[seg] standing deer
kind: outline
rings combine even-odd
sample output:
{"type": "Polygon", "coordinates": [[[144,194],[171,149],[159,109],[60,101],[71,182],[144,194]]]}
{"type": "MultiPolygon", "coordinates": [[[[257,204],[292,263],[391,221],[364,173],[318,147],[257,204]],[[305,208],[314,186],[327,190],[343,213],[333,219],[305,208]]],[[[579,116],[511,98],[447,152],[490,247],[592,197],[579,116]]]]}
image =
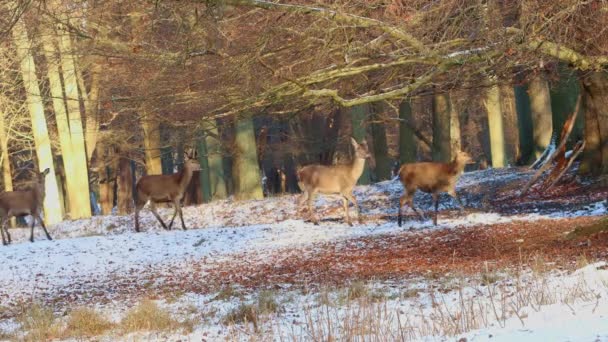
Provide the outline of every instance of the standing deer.
{"type": "Polygon", "coordinates": [[[422,217],[422,215],[419,211],[413,204],[413,197],[417,189],[432,194],[435,209],[433,223],[437,226],[437,215],[439,199],[439,193],[446,192],[456,200],[462,209],[463,206],[455,190],[455,186],[460,176],[464,170],[465,165],[473,159],[465,152],[458,151],[453,161],[448,163],[430,162],[425,162],[405,164],[399,169],[399,176],[405,192],[400,199],[398,215],[398,225],[401,226],[402,222],[402,207],[406,203],[422,217]]]}
{"type": "Polygon", "coordinates": [[[354,138],[350,138],[356,154],[350,164],[326,166],[320,165],[311,165],[301,168],[297,173],[299,187],[304,192],[298,201],[299,208],[307,200],[308,209],[314,223],[318,225],[318,219],[312,209],[312,203],[317,193],[328,195],[338,195],[342,198],[346,222],[352,226],[349,215],[348,206],[348,201],[352,202],[356,208],[358,220],[361,222],[360,211],[356,200],[352,193],[353,189],[363,172],[366,159],[370,157],[366,141],[359,145],[354,138]]]}
{"type": "Polygon", "coordinates": [[[139,233],[139,212],[148,201],[150,202],[150,209],[165,230],[170,230],[175,218],[178,213],[184,230],[186,229],[182,214],[181,203],[186,188],[190,182],[194,171],[200,170],[200,165],[194,156],[186,153],[184,167],[180,172],[170,175],[150,175],[142,176],[137,183],[136,187],[135,210],[135,229],[139,233]],[[172,202],[174,207],[174,213],[168,227],[165,224],[156,211],[156,203],[161,203],[164,202],[172,202]]]}
{"type": "Polygon", "coordinates": [[[37,218],[39,220],[48,240],[52,240],[46,228],[40,213],[45,196],[45,179],[50,171],[48,167],[42,172],[36,172],[36,182],[32,188],[25,190],[5,192],[0,194],[0,214],[2,218],[0,226],[0,231],[2,238],[3,245],[11,244],[11,238],[7,226],[8,220],[12,217],[31,215],[32,217],[30,242],[34,242],[34,227],[37,218]]]}

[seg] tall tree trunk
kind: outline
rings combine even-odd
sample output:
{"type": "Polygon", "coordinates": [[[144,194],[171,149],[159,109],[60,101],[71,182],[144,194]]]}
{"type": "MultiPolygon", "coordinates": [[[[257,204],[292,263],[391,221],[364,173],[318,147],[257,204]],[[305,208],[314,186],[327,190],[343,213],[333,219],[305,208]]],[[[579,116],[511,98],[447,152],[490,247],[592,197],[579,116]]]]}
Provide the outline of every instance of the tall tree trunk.
{"type": "Polygon", "coordinates": [[[235,149],[233,167],[233,177],[235,184],[236,197],[241,200],[246,199],[263,199],[263,193],[255,140],[255,136],[253,122],[253,118],[242,118],[235,123],[235,149]]]}
{"type": "Polygon", "coordinates": [[[533,130],[534,154],[537,159],[545,150],[551,143],[553,131],[551,100],[548,83],[544,74],[541,74],[536,76],[530,81],[528,89],[533,126],[533,130]]]}
{"type": "MultiPolygon", "coordinates": [[[[13,186],[11,170],[10,157],[8,147],[8,137],[7,129],[5,123],[6,122],[5,113],[0,111],[0,150],[2,162],[4,191],[6,192],[13,191],[13,186]]],[[[13,216],[10,221],[10,226],[15,228],[16,220],[13,216]]],[[[0,102],[0,108],[2,108],[2,103],[0,102]]],[[[0,96],[0,101],[3,99],[0,96]]]]}
{"type": "MultiPolygon", "coordinates": [[[[370,111],[370,107],[369,104],[364,104],[355,106],[349,108],[352,124],[352,135],[355,139],[359,143],[363,142],[366,138],[366,127],[365,123],[370,111]]],[[[359,179],[357,184],[362,185],[370,184],[371,180],[369,167],[369,163],[366,161],[363,173],[359,179]]]]}
{"type": "Polygon", "coordinates": [[[146,171],[148,175],[155,175],[162,174],[162,164],[160,156],[160,148],[161,144],[160,137],[160,126],[158,121],[149,114],[145,113],[142,119],[142,125],[144,132],[144,143],[145,155],[146,171]]]}
{"type": "Polygon", "coordinates": [[[391,178],[391,162],[388,154],[388,150],[386,132],[381,112],[382,108],[380,104],[374,104],[374,120],[371,125],[371,128],[373,140],[373,151],[375,162],[375,173],[378,181],[386,180],[391,178]]]}
{"type": "Polygon", "coordinates": [[[46,224],[54,224],[60,222],[63,216],[60,201],[58,188],[53,161],[53,157],[44,110],[44,106],[35,69],[35,63],[32,55],[30,51],[31,43],[27,35],[27,31],[22,20],[18,20],[13,27],[12,32],[16,48],[17,56],[20,61],[20,66],[23,82],[25,88],[26,100],[32,123],[32,128],[38,161],[38,167],[41,172],[49,167],[50,175],[45,180],[45,198],[43,204],[46,224]]]}
{"type": "Polygon", "coordinates": [[[533,125],[532,121],[530,103],[528,93],[527,86],[520,85],[514,87],[519,131],[520,159],[518,160],[518,164],[529,164],[534,157],[533,125]]]}
{"type": "Polygon", "coordinates": [[[81,92],[86,98],[85,103],[86,125],[85,141],[86,145],[87,159],[89,163],[97,146],[99,129],[99,104],[100,84],[100,80],[102,76],[102,64],[94,62],[91,64],[90,73],[91,84],[89,93],[87,95],[86,87],[82,78],[82,74],[80,68],[76,70],[79,76],[81,92]]]}
{"type": "Polygon", "coordinates": [[[594,175],[604,174],[608,174],[608,113],[606,110],[606,103],[608,103],[608,73],[601,71],[596,71],[582,81],[583,88],[585,121],[585,134],[586,144],[582,162],[579,170],[582,173],[590,173],[594,175]]]}
{"type": "MultiPolygon", "coordinates": [[[[78,176],[76,163],[71,141],[70,126],[63,94],[63,87],[59,67],[60,62],[57,55],[57,50],[53,42],[53,32],[47,32],[49,36],[42,40],[42,44],[47,65],[47,72],[52,100],[53,110],[55,114],[55,118],[61,151],[63,166],[63,173],[65,174],[66,212],[70,214],[70,217],[77,218],[70,205],[79,203],[82,200],[80,184],[77,180],[78,176]]],[[[62,191],[62,186],[58,188],[62,191]]]]}
{"type": "Polygon", "coordinates": [[[209,166],[209,176],[211,187],[211,191],[212,199],[225,199],[227,196],[227,191],[225,182],[224,167],[222,152],[218,130],[215,122],[204,121],[202,126],[205,131],[205,140],[208,154],[207,158],[209,166]]]}
{"type": "Polygon", "coordinates": [[[201,134],[197,142],[197,146],[198,158],[201,168],[199,174],[200,189],[202,197],[202,202],[207,203],[211,201],[212,197],[212,193],[210,177],[210,171],[208,157],[208,152],[205,135],[201,134]]]}
{"type": "Polygon", "coordinates": [[[412,108],[409,100],[404,100],[400,103],[399,110],[400,125],[399,128],[399,142],[400,164],[416,162],[417,157],[417,149],[415,133],[412,129],[410,124],[407,124],[413,122],[412,108]]]}
{"type": "Polygon", "coordinates": [[[97,153],[99,180],[99,200],[103,216],[104,215],[110,215],[114,204],[114,187],[116,179],[115,169],[116,170],[115,165],[106,166],[106,161],[112,158],[111,152],[106,150],[105,144],[100,141],[97,145],[96,155],[97,153]]]}
{"type": "Polygon", "coordinates": [[[460,149],[460,129],[458,113],[452,104],[448,93],[434,95],[433,100],[433,160],[445,162],[451,161],[454,156],[456,151],[460,149]]]}
{"type": "MultiPolygon", "coordinates": [[[[576,106],[580,90],[578,79],[572,70],[563,65],[559,65],[559,81],[555,87],[550,90],[551,100],[551,104],[553,115],[553,122],[556,132],[560,132],[565,122],[576,106]]],[[[570,136],[570,140],[572,144],[581,139],[583,134],[584,116],[580,111],[570,136]]],[[[585,109],[581,105],[580,110],[585,109]]]]}
{"type": "Polygon", "coordinates": [[[131,164],[130,160],[125,157],[120,156],[118,160],[117,171],[118,169],[117,182],[118,212],[121,215],[127,215],[130,211],[132,206],[133,200],[133,176],[132,171],[131,164]]]}
{"type": "Polygon", "coordinates": [[[504,134],[503,117],[501,107],[500,89],[498,85],[491,85],[486,91],[486,98],[484,102],[487,112],[489,130],[492,165],[495,168],[501,168],[505,166],[505,157],[504,134]]]}
{"type": "Polygon", "coordinates": [[[520,140],[519,133],[518,118],[516,106],[515,93],[513,86],[509,84],[500,85],[501,108],[503,115],[505,149],[505,162],[509,164],[514,165],[520,158],[520,140]]]}
{"type": "MultiPolygon", "coordinates": [[[[70,217],[73,219],[91,217],[91,212],[89,182],[87,162],[87,156],[85,146],[83,127],[81,115],[75,64],[73,55],[71,39],[67,29],[61,27],[59,34],[59,49],[61,57],[61,62],[69,122],[69,128],[71,147],[70,153],[72,156],[72,166],[71,175],[75,178],[70,181],[78,189],[74,194],[70,194],[70,217]]],[[[67,174],[68,170],[66,167],[66,177],[71,177],[67,174]]]]}

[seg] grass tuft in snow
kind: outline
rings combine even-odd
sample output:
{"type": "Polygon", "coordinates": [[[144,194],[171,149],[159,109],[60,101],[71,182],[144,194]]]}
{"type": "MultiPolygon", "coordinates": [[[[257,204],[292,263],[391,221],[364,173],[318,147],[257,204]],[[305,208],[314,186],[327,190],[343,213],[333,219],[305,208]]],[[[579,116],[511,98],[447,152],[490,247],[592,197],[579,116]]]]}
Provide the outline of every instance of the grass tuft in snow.
{"type": "Polygon", "coordinates": [[[23,339],[25,341],[43,341],[55,339],[61,336],[61,327],[55,321],[56,318],[53,312],[50,308],[44,307],[39,304],[34,304],[30,306],[19,316],[17,320],[21,325],[21,330],[25,335],[23,339]]]}
{"type": "Polygon", "coordinates": [[[180,327],[180,323],[173,319],[169,311],[163,309],[154,302],[150,300],[144,300],[139,305],[127,312],[127,313],[121,322],[121,326],[124,332],[147,331],[154,331],[175,330],[180,327]]]}
{"type": "Polygon", "coordinates": [[[76,308],[70,312],[68,318],[66,326],[62,334],[67,337],[82,338],[93,337],[101,335],[113,328],[114,324],[107,319],[98,312],[93,309],[87,308],[76,308]]]}
{"type": "Polygon", "coordinates": [[[249,323],[253,325],[255,331],[258,331],[261,321],[261,316],[268,315],[279,312],[280,306],[277,301],[273,292],[269,291],[262,291],[258,296],[256,303],[242,303],[237,307],[226,315],[223,319],[224,324],[229,325],[244,323],[249,323]]]}

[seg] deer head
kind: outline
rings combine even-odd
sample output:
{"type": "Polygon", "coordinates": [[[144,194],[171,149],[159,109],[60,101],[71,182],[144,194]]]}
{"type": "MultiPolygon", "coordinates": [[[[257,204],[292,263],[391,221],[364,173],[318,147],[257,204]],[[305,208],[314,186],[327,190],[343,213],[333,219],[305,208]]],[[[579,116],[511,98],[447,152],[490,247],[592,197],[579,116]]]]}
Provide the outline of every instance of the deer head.
{"type": "Polygon", "coordinates": [[[366,141],[364,141],[360,144],[357,143],[355,139],[351,136],[351,143],[354,149],[355,153],[355,158],[360,159],[366,159],[371,157],[371,155],[368,149],[368,146],[366,141]]]}

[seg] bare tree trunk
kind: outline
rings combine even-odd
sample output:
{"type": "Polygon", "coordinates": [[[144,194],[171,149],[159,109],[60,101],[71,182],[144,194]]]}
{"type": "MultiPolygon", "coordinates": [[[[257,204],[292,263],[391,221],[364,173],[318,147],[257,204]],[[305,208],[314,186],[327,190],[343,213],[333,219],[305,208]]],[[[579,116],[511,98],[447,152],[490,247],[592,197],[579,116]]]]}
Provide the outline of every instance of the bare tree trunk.
{"type": "Polygon", "coordinates": [[[225,181],[224,169],[222,153],[217,126],[215,122],[203,121],[203,128],[206,132],[205,139],[208,153],[207,157],[209,165],[209,175],[211,186],[211,194],[213,199],[225,199],[227,196],[227,191],[225,181]]]}
{"type": "Polygon", "coordinates": [[[201,133],[198,140],[197,145],[198,158],[201,168],[199,172],[199,176],[200,190],[203,203],[209,203],[212,199],[212,193],[210,175],[210,171],[208,157],[208,150],[204,133],[201,133]]]}
{"type": "Polygon", "coordinates": [[[399,130],[399,142],[400,164],[416,162],[417,157],[417,146],[414,131],[408,123],[413,121],[412,108],[409,100],[404,100],[400,103],[399,110],[400,123],[399,130]]]}
{"type": "Polygon", "coordinates": [[[128,214],[131,210],[133,201],[133,176],[131,168],[131,164],[130,160],[125,157],[120,156],[118,162],[118,166],[117,185],[118,207],[118,212],[120,215],[124,215],[128,214]]]}
{"type": "Polygon", "coordinates": [[[458,112],[452,104],[448,93],[434,95],[433,100],[433,160],[445,162],[451,161],[455,155],[455,152],[460,149],[460,129],[458,112]]]}
{"type": "MultiPolygon", "coordinates": [[[[71,40],[69,33],[65,30],[64,32],[59,32],[59,43],[64,85],[69,121],[69,128],[71,147],[72,170],[66,169],[66,177],[70,178],[74,177],[70,181],[77,190],[75,193],[70,193],[70,217],[73,219],[91,217],[91,211],[89,181],[83,127],[81,116],[77,80],[71,40]]],[[[66,28],[61,28],[62,31],[66,28]]]]}
{"type": "Polygon", "coordinates": [[[540,157],[550,144],[553,133],[552,113],[551,102],[548,83],[543,73],[534,77],[530,82],[528,89],[533,125],[533,130],[534,152],[536,158],[540,157]]]}
{"type": "MultiPolygon", "coordinates": [[[[370,105],[368,104],[354,106],[349,108],[352,124],[352,136],[360,143],[365,140],[367,136],[365,124],[366,119],[369,114],[370,110],[370,105]]],[[[357,184],[362,185],[370,184],[371,182],[369,163],[366,162],[363,173],[359,179],[357,184]]]]}
{"type": "MultiPolygon", "coordinates": [[[[0,112],[0,157],[2,160],[4,192],[13,191],[13,186],[11,170],[10,157],[8,147],[8,138],[9,138],[5,124],[6,119],[4,112],[0,112]]],[[[15,228],[16,220],[13,216],[10,221],[10,226],[15,228]]],[[[0,108],[2,108],[2,104],[0,102],[0,108]]],[[[0,97],[0,101],[2,100],[0,97]]]]}
{"type": "Polygon", "coordinates": [[[12,33],[16,48],[17,56],[20,62],[20,66],[23,82],[25,88],[26,100],[32,123],[32,128],[38,161],[38,167],[41,172],[49,167],[50,172],[50,176],[45,178],[45,198],[43,204],[46,224],[54,224],[60,222],[63,217],[60,201],[58,188],[53,161],[53,157],[44,110],[44,106],[35,69],[35,63],[32,55],[30,51],[31,43],[28,37],[26,29],[22,20],[18,20],[12,29],[12,33]]]}
{"type": "Polygon", "coordinates": [[[486,91],[486,98],[484,102],[487,111],[489,131],[490,141],[490,145],[492,164],[493,168],[501,168],[505,166],[505,157],[504,134],[503,117],[501,107],[500,89],[498,85],[492,85],[486,91]]]}
{"type": "Polygon", "coordinates": [[[388,154],[388,150],[386,132],[382,116],[382,106],[379,104],[374,104],[374,121],[371,125],[371,129],[373,138],[373,150],[375,162],[375,172],[377,181],[380,181],[390,179],[391,175],[391,162],[388,154]]]}
{"type": "Polygon", "coordinates": [[[584,110],[585,116],[585,136],[586,144],[582,162],[579,170],[582,173],[590,173],[596,175],[608,173],[608,112],[606,112],[606,103],[608,103],[608,73],[602,71],[598,71],[593,73],[585,79],[583,81],[584,110]]]}
{"type": "Polygon", "coordinates": [[[233,167],[233,175],[235,183],[236,195],[238,199],[263,199],[263,193],[256,148],[253,121],[251,118],[244,118],[237,121],[235,125],[235,151],[233,167]]]}
{"type": "Polygon", "coordinates": [[[160,126],[158,121],[149,114],[145,113],[142,119],[142,125],[144,132],[144,142],[145,154],[146,170],[148,175],[162,174],[162,164],[160,154],[160,147],[161,143],[160,138],[160,126]]]}
{"type": "MultiPolygon", "coordinates": [[[[91,84],[89,93],[85,102],[86,126],[85,138],[87,153],[87,159],[89,163],[95,150],[98,139],[99,127],[99,103],[100,83],[100,79],[102,75],[102,64],[93,62],[90,71],[91,84]]],[[[76,70],[80,76],[81,82],[81,94],[87,94],[85,85],[79,68],[76,70]]]]}
{"type": "Polygon", "coordinates": [[[500,88],[501,108],[503,115],[505,146],[505,162],[509,164],[514,165],[519,160],[521,155],[520,150],[520,138],[518,118],[516,107],[515,93],[512,85],[508,84],[506,85],[501,85],[500,88]]]}
{"type": "Polygon", "coordinates": [[[521,156],[519,160],[518,159],[519,164],[527,164],[534,159],[534,149],[533,132],[530,103],[527,90],[527,86],[515,86],[514,89],[518,122],[520,142],[520,150],[521,156]]]}

